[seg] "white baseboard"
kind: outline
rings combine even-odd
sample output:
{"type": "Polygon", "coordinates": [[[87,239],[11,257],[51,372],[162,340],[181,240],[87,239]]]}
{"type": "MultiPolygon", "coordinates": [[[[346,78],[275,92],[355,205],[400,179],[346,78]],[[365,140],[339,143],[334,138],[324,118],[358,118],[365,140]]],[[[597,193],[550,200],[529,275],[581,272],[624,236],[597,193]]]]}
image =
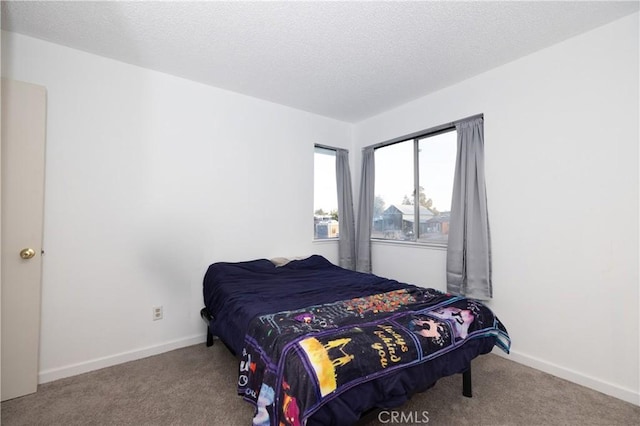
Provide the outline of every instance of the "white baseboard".
{"type": "Polygon", "coordinates": [[[119,364],[144,358],[177,349],[206,342],[206,335],[197,335],[164,343],[157,345],[112,355],[62,367],[41,371],[38,376],[38,383],[41,384],[68,377],[108,367],[119,364]]]}
{"type": "Polygon", "coordinates": [[[640,406],[640,393],[631,389],[626,388],[610,383],[601,380],[570,369],[547,362],[513,350],[507,355],[501,350],[494,349],[492,353],[502,357],[547,373],[555,376],[619,399],[640,406]]]}

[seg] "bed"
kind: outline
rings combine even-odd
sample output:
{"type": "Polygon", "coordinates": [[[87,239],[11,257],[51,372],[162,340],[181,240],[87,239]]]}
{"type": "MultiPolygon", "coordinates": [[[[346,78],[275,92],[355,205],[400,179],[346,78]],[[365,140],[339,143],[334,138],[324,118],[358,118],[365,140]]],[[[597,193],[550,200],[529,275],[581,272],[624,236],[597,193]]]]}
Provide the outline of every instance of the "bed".
{"type": "Polygon", "coordinates": [[[477,301],[368,274],[347,270],[334,265],[322,256],[314,255],[308,258],[283,263],[262,259],[243,262],[217,262],[208,267],[203,283],[204,307],[201,313],[208,323],[207,345],[211,345],[216,335],[239,360],[238,393],[256,408],[253,425],[354,425],[375,409],[388,409],[401,406],[414,394],[428,390],[439,378],[464,372],[465,395],[471,396],[471,360],[497,346],[509,353],[510,340],[506,329],[489,308],[477,301]]]}

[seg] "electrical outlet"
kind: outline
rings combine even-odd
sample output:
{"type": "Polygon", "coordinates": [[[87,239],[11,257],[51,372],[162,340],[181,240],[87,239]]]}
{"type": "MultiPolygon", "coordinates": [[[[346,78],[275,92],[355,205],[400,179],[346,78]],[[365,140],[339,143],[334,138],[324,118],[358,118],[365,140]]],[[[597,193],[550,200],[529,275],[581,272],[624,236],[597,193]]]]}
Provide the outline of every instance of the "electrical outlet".
{"type": "Polygon", "coordinates": [[[163,307],[161,306],[155,306],[157,307],[153,307],[153,319],[154,321],[163,319],[163,307]]]}

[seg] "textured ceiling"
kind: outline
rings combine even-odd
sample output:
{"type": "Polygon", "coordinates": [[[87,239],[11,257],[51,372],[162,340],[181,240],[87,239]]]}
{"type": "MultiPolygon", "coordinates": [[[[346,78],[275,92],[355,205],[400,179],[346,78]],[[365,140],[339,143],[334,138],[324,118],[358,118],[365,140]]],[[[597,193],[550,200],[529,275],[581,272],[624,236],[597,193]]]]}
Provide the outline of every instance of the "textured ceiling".
{"type": "Polygon", "coordinates": [[[2,1],[2,28],[122,61],[349,122],[359,121],[601,25],[637,11],[639,2],[270,2],[8,2],[2,1]]]}

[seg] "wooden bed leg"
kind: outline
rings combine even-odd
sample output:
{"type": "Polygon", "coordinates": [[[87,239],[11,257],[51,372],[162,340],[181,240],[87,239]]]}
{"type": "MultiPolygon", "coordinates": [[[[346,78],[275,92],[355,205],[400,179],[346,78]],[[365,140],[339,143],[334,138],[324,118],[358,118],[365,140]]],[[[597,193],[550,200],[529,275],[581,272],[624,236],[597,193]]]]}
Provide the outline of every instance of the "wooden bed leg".
{"type": "Polygon", "coordinates": [[[211,333],[209,325],[207,328],[207,337],[206,346],[209,347],[213,346],[214,340],[213,341],[213,336],[211,333]]]}
{"type": "Polygon", "coordinates": [[[471,365],[467,370],[463,372],[463,396],[471,398],[472,396],[472,388],[471,369],[471,365]]]}

